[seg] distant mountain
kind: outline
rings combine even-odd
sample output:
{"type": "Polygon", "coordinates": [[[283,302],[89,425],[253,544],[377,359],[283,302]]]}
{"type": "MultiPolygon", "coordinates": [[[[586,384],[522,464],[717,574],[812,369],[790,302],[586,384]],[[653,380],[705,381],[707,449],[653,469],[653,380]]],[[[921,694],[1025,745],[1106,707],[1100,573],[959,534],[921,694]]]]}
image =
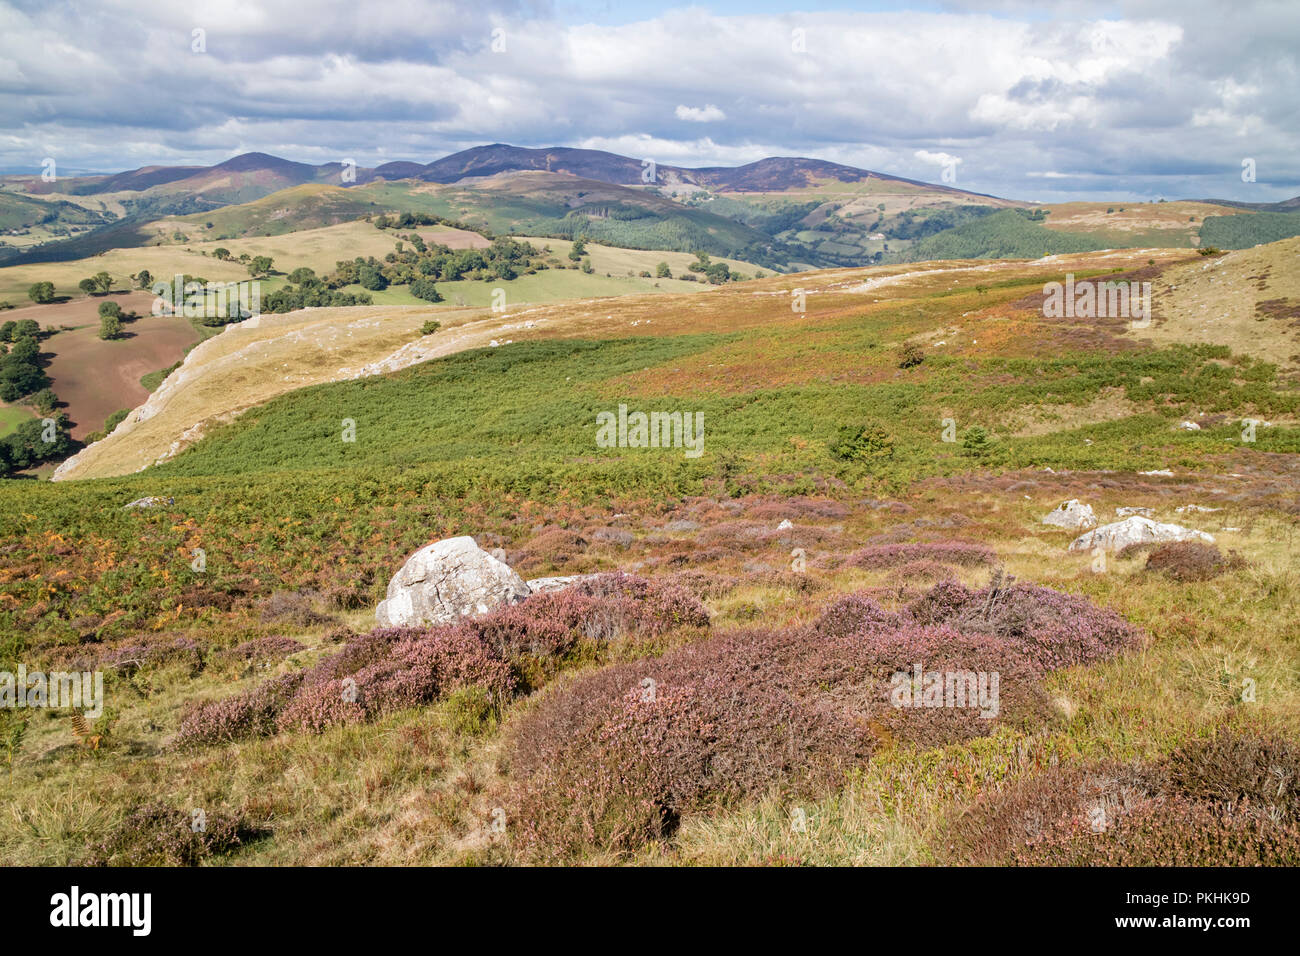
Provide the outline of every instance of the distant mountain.
{"type": "MultiPolygon", "coordinates": [[[[494,144],[467,149],[419,167],[411,163],[389,163],[372,171],[372,177],[387,179],[416,178],[435,183],[454,183],[466,178],[524,171],[564,172],[586,179],[624,186],[642,186],[650,184],[643,178],[647,168],[645,161],[604,151],[563,147],[531,148],[494,144]]],[[[654,184],[688,184],[717,191],[776,192],[807,188],[828,180],[844,183],[864,182],[871,178],[962,196],[980,196],[952,187],[932,184],[816,159],[793,157],[771,157],[738,167],[690,168],[656,163],[654,184]]]]}
{"type": "Polygon", "coordinates": [[[1271,203],[1259,203],[1214,199],[1201,201],[1217,205],[1262,212],[1277,212],[1284,213],[1300,211],[1300,195],[1289,199],[1271,203]]]}

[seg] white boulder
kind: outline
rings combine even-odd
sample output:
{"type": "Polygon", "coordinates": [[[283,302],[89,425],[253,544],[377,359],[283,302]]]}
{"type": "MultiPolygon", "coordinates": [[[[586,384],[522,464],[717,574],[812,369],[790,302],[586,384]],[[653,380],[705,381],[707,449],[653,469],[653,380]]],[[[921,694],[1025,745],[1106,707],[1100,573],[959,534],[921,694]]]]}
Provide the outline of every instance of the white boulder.
{"type": "Polygon", "coordinates": [[[1091,506],[1083,503],[1076,499],[1072,499],[1064,502],[1041,519],[1043,523],[1073,530],[1092,528],[1096,525],[1097,519],[1091,506]]]}
{"type": "Polygon", "coordinates": [[[506,564],[479,548],[472,537],[462,536],[440,541],[427,545],[411,555],[389,582],[386,597],[376,608],[376,621],[379,626],[398,627],[445,624],[467,616],[486,613],[504,605],[517,603],[528,597],[531,591],[527,583],[506,564]]]}
{"type": "Polygon", "coordinates": [[[1105,525],[1076,538],[1069,546],[1069,551],[1090,550],[1097,548],[1110,551],[1118,551],[1131,544],[1197,540],[1212,544],[1215,540],[1208,534],[1174,524],[1159,523],[1143,516],[1131,516],[1121,521],[1105,525]]]}

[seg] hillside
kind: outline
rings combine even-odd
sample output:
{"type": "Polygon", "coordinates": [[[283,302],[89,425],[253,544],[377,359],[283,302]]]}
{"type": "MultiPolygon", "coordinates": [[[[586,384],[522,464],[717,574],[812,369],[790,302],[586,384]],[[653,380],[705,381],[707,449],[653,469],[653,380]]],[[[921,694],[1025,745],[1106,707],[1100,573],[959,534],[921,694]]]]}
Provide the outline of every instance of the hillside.
{"type": "Polygon", "coordinates": [[[564,302],[503,315],[444,309],[438,334],[417,334],[430,309],[306,310],[237,325],[197,347],[144,408],[75,467],[114,478],[0,484],[0,655],[36,666],[103,667],[110,696],[93,756],[59,717],[41,713],[17,729],[0,860],[63,863],[148,853],[134,807],[200,807],[242,832],[241,843],[203,845],[203,864],[971,864],[1124,860],[1278,863],[1294,845],[1221,833],[1236,818],[1168,769],[1279,761],[1276,743],[1300,732],[1293,655],[1300,395],[1295,378],[1269,360],[1291,336],[1295,240],[1214,258],[1183,250],[1086,252],[1033,261],[953,261],[777,276],[697,293],[564,302]],[[540,595],[466,625],[483,643],[446,643],[444,630],[423,628],[402,645],[373,618],[392,572],[419,546],[469,534],[528,577],[618,571],[587,588],[540,595]],[[880,706],[890,673],[918,661],[1001,673],[1001,710],[990,720],[880,706]],[[1187,552],[1069,550],[1076,533],[1041,522],[1066,499],[1085,501],[1105,523],[1128,507],[1214,535],[1215,545],[1187,552]],[[1069,274],[1158,284],[1154,324],[1045,315],[1044,284],[1069,274]],[[1119,807],[1112,826],[1066,848],[1014,826],[987,840],[981,821],[1030,808],[1060,840],[1071,841],[1082,779],[1119,802],[1106,774],[1122,772],[1178,817],[1119,807]],[[596,414],[620,407],[700,413],[704,452],[598,445],[596,414]],[[450,660],[461,682],[415,679],[450,660]],[[774,761],[795,729],[801,744],[790,761],[774,761]],[[354,707],[338,690],[347,676],[360,688],[354,707]],[[790,310],[794,286],[806,289],[807,311],[790,310]],[[1269,421],[1243,442],[1242,418],[1269,421]],[[1204,308],[1224,329],[1192,324],[1204,308]],[[436,663],[404,670],[410,653],[436,663]]]}

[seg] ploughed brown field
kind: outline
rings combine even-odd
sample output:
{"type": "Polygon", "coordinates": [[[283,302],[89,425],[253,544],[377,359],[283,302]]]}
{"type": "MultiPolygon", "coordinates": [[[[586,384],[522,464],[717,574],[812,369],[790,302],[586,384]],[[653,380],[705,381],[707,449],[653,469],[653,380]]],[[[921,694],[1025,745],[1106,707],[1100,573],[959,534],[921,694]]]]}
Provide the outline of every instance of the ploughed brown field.
{"type": "Polygon", "coordinates": [[[54,390],[72,421],[71,436],[78,440],[103,427],[106,418],[118,410],[135,408],[148,398],[149,392],[139,383],[142,376],[168,367],[182,359],[187,348],[200,339],[192,324],[181,318],[150,315],[153,296],[146,291],[106,297],[79,297],[66,302],[15,310],[7,314],[14,319],[36,318],[46,330],[65,325],[79,327],[71,331],[60,331],[42,341],[42,351],[53,355],[46,370],[54,390]],[[123,338],[113,341],[100,340],[98,306],[103,300],[119,303],[124,313],[135,313],[140,318],[124,323],[123,338]]]}

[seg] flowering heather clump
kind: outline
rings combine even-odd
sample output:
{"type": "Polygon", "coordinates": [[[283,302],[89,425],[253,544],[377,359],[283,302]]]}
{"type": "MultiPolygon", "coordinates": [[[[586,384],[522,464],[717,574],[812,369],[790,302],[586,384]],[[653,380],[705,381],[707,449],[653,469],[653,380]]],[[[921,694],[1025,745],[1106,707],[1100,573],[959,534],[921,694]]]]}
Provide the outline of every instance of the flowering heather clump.
{"type": "Polygon", "coordinates": [[[1300,861],[1300,822],[1298,818],[1296,773],[1300,768],[1300,749],[1290,742],[1251,735],[1221,732],[1215,739],[1188,743],[1157,764],[1122,766],[1111,764],[1054,769],[1001,791],[985,794],[954,820],[949,830],[949,848],[955,860],[980,864],[1007,863],[1022,865],[1226,866],[1293,865],[1300,861]]]}
{"type": "Polygon", "coordinates": [[[708,627],[709,619],[706,608],[681,587],[655,583],[643,578],[618,572],[598,575],[558,591],[541,592],[516,605],[504,607],[466,623],[484,642],[512,661],[524,655],[534,659],[563,657],[584,640],[602,643],[631,635],[653,636],[679,626],[708,627]]]}
{"type": "Polygon", "coordinates": [[[433,628],[380,628],[348,640],[342,650],[306,671],[270,682],[246,694],[193,707],[184,718],[175,745],[192,746],[284,731],[320,732],[333,725],[362,722],[391,711],[436,701],[461,687],[481,688],[498,707],[519,691],[522,675],[537,672],[536,662],[551,670],[584,639],[601,643],[627,635],[655,635],[676,626],[708,626],[707,610],[680,588],[662,586],[634,576],[609,573],[562,590],[537,594],[517,605],[503,607],[482,617],[433,628]]]}
{"type": "Polygon", "coordinates": [[[947,828],[947,850],[954,861],[985,865],[1006,863],[1012,856],[1051,833],[1074,828],[1079,822],[1090,827],[1088,811],[1099,807],[1112,821],[1120,814],[1157,797],[1158,787],[1143,768],[1104,762],[1088,767],[1077,766],[1059,767],[980,795],[972,805],[958,813],[947,828]]]}
{"type": "Polygon", "coordinates": [[[868,756],[874,743],[868,730],[838,719],[801,692],[794,670],[782,664],[802,653],[809,640],[803,632],[757,631],[736,633],[673,651],[658,659],[618,664],[577,680],[549,695],[515,727],[510,769],[517,782],[513,799],[524,845],[537,856],[559,857],[591,847],[622,852],[673,833],[683,812],[726,803],[779,783],[797,791],[825,787],[868,756]]]}
{"type": "Polygon", "coordinates": [[[1016,647],[994,636],[961,633],[950,628],[907,626],[892,630],[880,629],[860,633],[846,640],[843,645],[812,658],[809,680],[830,688],[828,699],[842,701],[846,718],[873,720],[888,738],[925,748],[941,747],[985,736],[1006,725],[1032,731],[1049,721],[1052,711],[1038,674],[1016,647]],[[836,690],[837,685],[852,689],[850,696],[836,690]],[[921,667],[921,681],[916,681],[915,666],[921,667]]]}
{"type": "Polygon", "coordinates": [[[830,603],[813,625],[813,631],[820,637],[827,639],[837,639],[846,638],[870,630],[897,628],[903,619],[896,613],[886,610],[874,601],[860,593],[846,594],[830,603]]]}
{"type": "Polygon", "coordinates": [[[240,816],[214,811],[205,814],[203,829],[195,831],[192,813],[170,807],[160,802],[153,802],[135,808],[104,839],[90,847],[82,865],[95,866],[196,866],[211,856],[225,854],[246,843],[267,835],[266,831],[253,826],[240,816]]]}
{"type": "Polygon", "coordinates": [[[298,690],[305,676],[302,671],[276,677],[248,692],[219,700],[191,705],[182,717],[179,730],[172,743],[175,748],[179,749],[274,734],[279,713],[298,690]]]}
{"type": "Polygon", "coordinates": [[[1113,611],[1099,607],[1086,600],[1043,587],[1020,583],[1004,586],[996,582],[989,587],[974,593],[947,621],[962,631],[993,634],[1022,647],[1040,670],[1047,671],[1105,660],[1142,645],[1142,634],[1113,611]]]}
{"type": "Polygon", "coordinates": [[[923,560],[961,566],[992,565],[996,560],[996,553],[991,549],[982,545],[957,541],[942,542],[887,544],[864,548],[851,555],[847,563],[853,566],[871,570],[880,570],[923,560]]]}
{"type": "Polygon", "coordinates": [[[940,582],[923,595],[908,605],[907,613],[917,624],[940,624],[952,619],[960,609],[964,607],[974,592],[957,581],[948,580],[940,582]]]}

